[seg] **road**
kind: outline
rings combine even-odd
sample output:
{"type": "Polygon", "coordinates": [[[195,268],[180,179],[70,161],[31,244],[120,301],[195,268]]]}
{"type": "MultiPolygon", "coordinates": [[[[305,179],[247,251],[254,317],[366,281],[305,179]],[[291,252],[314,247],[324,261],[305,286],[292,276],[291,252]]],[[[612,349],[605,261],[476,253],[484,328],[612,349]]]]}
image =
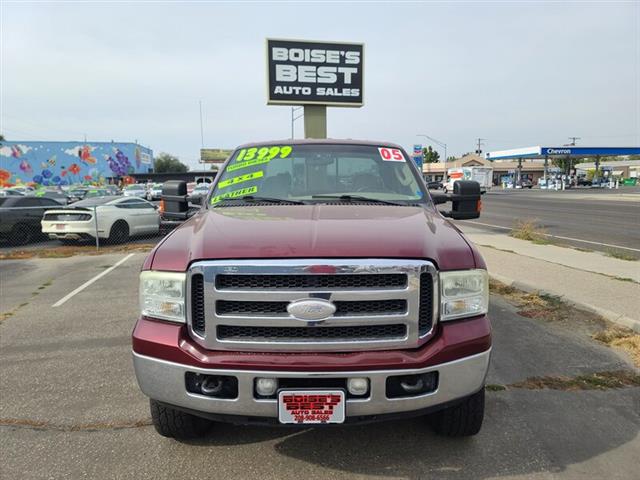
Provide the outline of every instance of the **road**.
{"type": "MultiPolygon", "coordinates": [[[[281,429],[218,424],[204,440],[183,443],[158,436],[149,424],[148,402],[136,385],[130,354],[130,335],[137,313],[137,276],[145,254],[112,254],[97,256],[0,262],[2,313],[13,312],[0,323],[0,469],[3,478],[38,479],[58,478],[249,479],[435,478],[442,479],[530,478],[579,479],[589,478],[626,479],[637,477],[637,454],[640,449],[640,387],[594,391],[539,390],[516,388],[487,392],[487,413],[481,434],[471,439],[449,439],[436,436],[418,419],[342,428],[281,429]],[[109,270],[88,286],[86,282],[109,270]]],[[[535,376],[580,374],[630,368],[627,360],[615,351],[592,341],[580,325],[522,317],[502,297],[491,295],[491,311],[494,328],[494,346],[488,384],[509,385],[535,376]]]]}
{"type": "Polygon", "coordinates": [[[609,190],[570,190],[561,192],[538,190],[493,190],[483,196],[483,208],[481,216],[477,221],[465,222],[478,227],[508,232],[518,220],[534,220],[550,234],[559,238],[552,239],[556,242],[578,247],[605,252],[612,250],[640,258],[640,195],[635,188],[619,200],[613,200],[614,196],[609,190]]]}

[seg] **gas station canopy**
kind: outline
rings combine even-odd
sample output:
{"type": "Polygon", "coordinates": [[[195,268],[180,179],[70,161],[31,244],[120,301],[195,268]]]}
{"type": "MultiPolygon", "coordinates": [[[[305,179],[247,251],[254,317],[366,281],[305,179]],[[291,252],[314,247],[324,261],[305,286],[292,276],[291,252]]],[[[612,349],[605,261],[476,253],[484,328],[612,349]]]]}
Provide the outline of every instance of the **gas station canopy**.
{"type": "Polygon", "coordinates": [[[559,156],[565,157],[567,156],[580,158],[589,157],[611,156],[640,155],[640,147],[580,147],[570,146],[552,147],[535,146],[490,152],[486,152],[485,157],[489,160],[496,160],[526,158],[545,158],[559,156]]]}

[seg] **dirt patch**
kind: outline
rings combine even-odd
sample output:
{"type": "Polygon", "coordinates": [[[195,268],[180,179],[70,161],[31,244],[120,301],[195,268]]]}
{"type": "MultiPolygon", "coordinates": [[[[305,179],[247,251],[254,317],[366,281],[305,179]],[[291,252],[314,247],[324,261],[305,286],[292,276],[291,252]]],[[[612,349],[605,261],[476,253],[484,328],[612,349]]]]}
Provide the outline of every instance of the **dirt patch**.
{"type": "Polygon", "coordinates": [[[27,428],[42,430],[51,430],[67,432],[82,431],[92,431],[111,430],[146,427],[152,424],[150,419],[130,421],[98,422],[66,425],[62,424],[57,424],[45,421],[26,419],[6,418],[0,420],[0,426],[7,426],[27,428]]]}
{"type": "Polygon", "coordinates": [[[548,244],[552,243],[544,228],[541,227],[536,219],[527,219],[525,220],[518,220],[509,234],[511,237],[532,242],[538,244],[548,244]]]}
{"type": "Polygon", "coordinates": [[[606,256],[622,260],[629,261],[637,261],[640,260],[633,255],[629,253],[623,252],[622,251],[609,249],[605,253],[606,256]]]}
{"type": "Polygon", "coordinates": [[[636,366],[640,367],[640,335],[632,330],[623,327],[613,326],[599,332],[598,332],[592,336],[594,339],[606,345],[624,350],[631,356],[636,366]]]}
{"type": "Polygon", "coordinates": [[[598,372],[586,375],[581,375],[574,377],[556,376],[534,377],[529,378],[523,381],[508,385],[509,388],[528,389],[532,390],[545,389],[572,391],[581,390],[604,390],[640,386],[640,375],[635,372],[628,370],[612,371],[598,372]]]}
{"type": "Polygon", "coordinates": [[[527,293],[490,278],[490,292],[499,295],[509,303],[515,306],[519,315],[525,317],[558,324],[577,332],[580,332],[593,339],[610,347],[620,349],[630,356],[636,366],[640,368],[640,335],[630,329],[615,325],[595,313],[580,309],[575,306],[565,302],[559,297],[537,293],[527,293]]]}
{"type": "Polygon", "coordinates": [[[101,247],[97,249],[93,246],[84,245],[70,246],[63,246],[51,248],[34,250],[15,250],[8,252],[0,253],[0,260],[11,260],[35,258],[64,258],[79,255],[97,255],[113,253],[146,252],[151,250],[156,244],[130,244],[126,245],[101,247]]]}

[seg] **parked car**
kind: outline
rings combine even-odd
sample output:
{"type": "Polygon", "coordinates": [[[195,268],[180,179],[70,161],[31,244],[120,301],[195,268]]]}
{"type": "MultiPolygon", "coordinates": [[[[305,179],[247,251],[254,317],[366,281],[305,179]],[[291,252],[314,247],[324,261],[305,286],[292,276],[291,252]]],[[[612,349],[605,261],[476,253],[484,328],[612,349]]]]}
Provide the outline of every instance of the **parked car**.
{"type": "Polygon", "coordinates": [[[39,238],[47,238],[42,235],[41,226],[41,221],[45,210],[61,205],[51,198],[19,195],[18,196],[0,197],[0,239],[13,245],[23,245],[39,238]]]}
{"type": "Polygon", "coordinates": [[[578,177],[576,182],[577,186],[592,186],[592,180],[589,179],[585,176],[582,176],[578,177]]]}
{"type": "Polygon", "coordinates": [[[532,189],[533,187],[533,182],[528,178],[522,178],[519,183],[519,184],[515,187],[524,189],[525,188],[532,189]]]}
{"type": "Polygon", "coordinates": [[[0,197],[25,196],[23,195],[25,194],[17,190],[11,189],[0,189],[0,197]]]}
{"type": "Polygon", "coordinates": [[[146,189],[145,185],[141,184],[134,184],[126,186],[123,190],[123,195],[127,197],[135,197],[146,198],[146,189]]]}
{"type": "Polygon", "coordinates": [[[443,183],[440,181],[431,181],[426,183],[429,189],[442,189],[443,187],[443,183]]]}
{"type": "Polygon", "coordinates": [[[97,236],[101,239],[105,239],[112,243],[121,243],[127,241],[130,236],[149,234],[157,234],[159,230],[160,216],[155,206],[144,199],[118,196],[102,196],[82,200],[65,209],[46,210],[42,219],[42,232],[46,234],[51,238],[66,241],[70,240],[95,239],[97,229],[97,236]]]}
{"type": "MultiPolygon", "coordinates": [[[[479,217],[480,184],[474,181],[457,181],[458,198],[428,191],[411,157],[399,146],[386,143],[304,139],[239,146],[214,183],[206,204],[159,243],[145,260],[140,277],[140,312],[133,334],[133,357],[137,382],[150,400],[151,419],[157,432],[167,437],[194,437],[207,433],[212,420],[305,426],[319,424],[368,422],[398,416],[427,416],[437,433],[452,436],[474,435],[480,430],[484,413],[484,385],[491,353],[491,329],[488,317],[488,276],[482,254],[448,219],[470,219],[479,217]],[[450,211],[438,211],[436,205],[452,202],[450,211]],[[255,162],[256,153],[266,151],[270,157],[255,162]]],[[[186,185],[180,184],[164,199],[166,211],[187,213],[186,185]]]]}
{"type": "Polygon", "coordinates": [[[147,191],[146,196],[147,200],[151,201],[154,200],[160,200],[162,193],[162,184],[158,183],[154,184],[149,184],[147,187],[147,191]]]}
{"type": "Polygon", "coordinates": [[[191,193],[191,197],[203,197],[207,195],[211,187],[211,183],[198,183],[194,188],[191,193]]]}
{"type": "Polygon", "coordinates": [[[37,190],[27,193],[26,196],[33,196],[39,198],[46,198],[51,199],[55,201],[59,204],[64,205],[71,203],[71,199],[65,192],[56,190],[44,190],[40,189],[42,190],[37,190]]]}

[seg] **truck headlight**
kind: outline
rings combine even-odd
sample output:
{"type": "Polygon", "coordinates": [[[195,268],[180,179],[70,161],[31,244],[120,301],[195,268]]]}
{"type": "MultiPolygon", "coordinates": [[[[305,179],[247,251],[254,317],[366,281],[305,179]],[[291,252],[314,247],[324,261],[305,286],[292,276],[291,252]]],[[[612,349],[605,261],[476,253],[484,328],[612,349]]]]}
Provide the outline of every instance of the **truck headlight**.
{"type": "Polygon", "coordinates": [[[143,271],[140,275],[139,295],[141,315],[161,319],[183,323],[185,322],[185,280],[186,276],[184,273],[151,271],[143,271]]]}
{"type": "Polygon", "coordinates": [[[488,275],[486,270],[478,269],[473,270],[468,270],[444,272],[440,272],[441,320],[450,320],[481,315],[487,313],[488,309],[489,290],[488,285],[488,275]]]}

